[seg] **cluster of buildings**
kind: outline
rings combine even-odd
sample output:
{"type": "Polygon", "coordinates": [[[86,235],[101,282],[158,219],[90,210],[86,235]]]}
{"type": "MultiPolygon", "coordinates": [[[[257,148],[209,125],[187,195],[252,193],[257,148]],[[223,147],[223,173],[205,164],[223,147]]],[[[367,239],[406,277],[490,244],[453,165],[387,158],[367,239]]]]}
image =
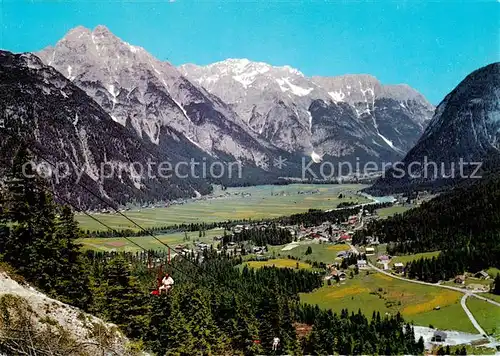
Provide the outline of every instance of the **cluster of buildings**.
{"type": "MultiPolygon", "coordinates": [[[[466,283],[466,280],[471,277],[472,277],[477,281],[481,280],[485,281],[490,279],[490,277],[488,273],[482,270],[474,274],[467,274],[457,275],[454,279],[454,283],[458,284],[464,287],[465,287],[466,283]]],[[[488,291],[490,287],[486,284],[474,283],[473,279],[467,286],[468,289],[470,289],[488,291]]]]}

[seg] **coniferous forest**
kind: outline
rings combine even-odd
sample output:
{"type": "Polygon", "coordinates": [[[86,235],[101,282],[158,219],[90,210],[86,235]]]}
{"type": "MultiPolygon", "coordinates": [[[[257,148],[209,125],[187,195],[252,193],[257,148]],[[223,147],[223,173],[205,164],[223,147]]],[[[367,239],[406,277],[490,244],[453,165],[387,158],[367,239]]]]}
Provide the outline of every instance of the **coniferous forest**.
{"type": "MultiPolygon", "coordinates": [[[[1,194],[0,227],[0,251],[2,261],[10,265],[16,273],[48,295],[116,324],[141,349],[160,354],[271,354],[323,354],[327,353],[356,354],[374,353],[393,354],[422,354],[424,341],[415,341],[412,327],[404,322],[400,315],[382,317],[375,315],[371,318],[358,312],[345,310],[339,315],[300,303],[298,293],[309,292],[322,285],[322,276],[314,271],[272,268],[252,269],[235,267],[243,260],[210,249],[195,258],[175,258],[169,265],[162,261],[164,271],[170,272],[175,280],[175,287],[166,295],[154,296],[150,293],[156,286],[160,266],[151,266],[143,261],[147,251],[137,254],[82,253],[75,241],[82,233],[75,222],[70,208],[56,204],[42,180],[35,175],[22,174],[22,164],[28,157],[27,151],[20,151],[14,161],[13,168],[6,178],[1,194]],[[297,334],[297,325],[307,325],[311,331],[304,335],[297,334]],[[273,337],[281,339],[279,350],[271,351],[273,337]]],[[[0,353],[14,354],[7,343],[0,341],[0,353]]],[[[26,345],[26,352],[36,351],[36,345],[26,345]]]]}
{"type": "Polygon", "coordinates": [[[374,221],[368,225],[366,229],[355,234],[353,243],[363,243],[367,235],[377,237],[381,243],[388,243],[387,251],[391,254],[408,254],[440,250],[438,257],[422,259],[407,264],[405,271],[409,277],[432,282],[452,278],[458,274],[466,272],[476,272],[489,267],[500,267],[500,177],[492,175],[486,179],[479,181],[472,185],[456,188],[449,192],[445,193],[430,201],[424,203],[419,207],[383,220],[374,221]]]}

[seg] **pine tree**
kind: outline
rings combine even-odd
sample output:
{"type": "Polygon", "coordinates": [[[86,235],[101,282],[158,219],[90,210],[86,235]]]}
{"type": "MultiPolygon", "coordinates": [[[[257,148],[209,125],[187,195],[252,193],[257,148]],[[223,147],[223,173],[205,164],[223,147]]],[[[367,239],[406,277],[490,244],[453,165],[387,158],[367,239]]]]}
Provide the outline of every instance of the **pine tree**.
{"type": "Polygon", "coordinates": [[[11,230],[1,229],[4,236],[0,241],[0,250],[3,255],[3,259],[17,269],[18,273],[53,297],[58,297],[64,301],[83,308],[87,306],[89,301],[88,278],[82,263],[79,248],[73,241],[79,237],[79,231],[70,208],[62,208],[59,219],[57,218],[58,208],[49,194],[45,182],[33,172],[31,164],[26,163],[32,161],[27,150],[21,147],[15,156],[11,171],[7,174],[5,194],[2,194],[2,209],[3,220],[10,222],[11,230]]]}
{"type": "Polygon", "coordinates": [[[140,336],[147,323],[147,316],[149,307],[146,302],[144,294],[140,291],[135,278],[131,276],[127,261],[121,256],[118,256],[113,259],[104,267],[103,276],[103,281],[99,288],[103,299],[97,302],[102,305],[102,313],[107,319],[121,327],[124,332],[130,337],[135,338],[140,336]]]}
{"type": "Polygon", "coordinates": [[[57,295],[61,296],[63,301],[72,304],[81,308],[86,309],[91,301],[91,296],[89,286],[88,266],[85,265],[80,251],[81,245],[75,243],[76,239],[80,238],[81,234],[74,217],[73,213],[69,207],[65,206],[61,209],[60,217],[56,226],[55,242],[58,246],[60,253],[57,280],[55,287],[57,295]]]}
{"type": "Polygon", "coordinates": [[[494,280],[494,285],[492,293],[498,295],[500,295],[500,273],[497,273],[497,274],[494,280]]]}

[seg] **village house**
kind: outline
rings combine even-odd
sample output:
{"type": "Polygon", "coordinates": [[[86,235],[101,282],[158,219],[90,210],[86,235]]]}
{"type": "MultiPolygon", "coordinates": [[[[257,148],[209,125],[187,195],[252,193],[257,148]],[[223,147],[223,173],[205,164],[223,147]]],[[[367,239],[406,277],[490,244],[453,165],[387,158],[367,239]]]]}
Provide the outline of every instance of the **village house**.
{"type": "Polygon", "coordinates": [[[205,250],[209,249],[210,245],[205,243],[198,243],[197,242],[196,247],[201,250],[205,250]]]}
{"type": "Polygon", "coordinates": [[[458,284],[465,284],[465,282],[466,276],[464,275],[457,275],[454,280],[455,283],[458,284]]]}
{"type": "Polygon", "coordinates": [[[394,269],[396,273],[403,273],[404,271],[404,264],[400,262],[394,264],[394,269]]]}
{"type": "Polygon", "coordinates": [[[344,234],[340,236],[340,240],[345,242],[346,241],[351,241],[352,239],[351,235],[347,234],[344,234]]]}
{"type": "Polygon", "coordinates": [[[365,243],[368,245],[372,245],[372,244],[374,241],[375,240],[373,236],[366,236],[365,239],[365,243]]]}
{"type": "Polygon", "coordinates": [[[378,264],[382,264],[383,268],[383,270],[387,270],[391,269],[389,267],[389,261],[379,261],[381,260],[377,261],[378,264]]]}
{"type": "Polygon", "coordinates": [[[390,257],[387,255],[382,255],[378,257],[377,261],[381,262],[382,263],[388,263],[390,261],[390,257]]]}
{"type": "Polygon", "coordinates": [[[348,224],[353,225],[355,225],[358,221],[358,216],[354,215],[352,216],[350,216],[348,220],[348,224]]]}
{"type": "Polygon", "coordinates": [[[357,266],[360,270],[361,269],[367,268],[368,264],[367,266],[367,261],[362,259],[361,260],[357,260],[357,266]]]}
{"type": "Polygon", "coordinates": [[[330,274],[330,279],[336,279],[340,281],[342,281],[346,280],[347,277],[345,272],[337,270],[338,269],[333,269],[330,274]]]}
{"type": "Polygon", "coordinates": [[[252,250],[254,254],[255,253],[258,254],[262,254],[268,249],[264,246],[254,246],[252,250]]]}
{"type": "Polygon", "coordinates": [[[348,251],[341,251],[337,253],[337,258],[344,258],[348,255],[348,251]]]}
{"type": "Polygon", "coordinates": [[[484,280],[488,280],[490,277],[487,272],[483,271],[481,271],[477,272],[474,276],[477,278],[483,279],[484,280]]]}
{"type": "Polygon", "coordinates": [[[367,256],[371,256],[375,254],[375,249],[372,247],[366,247],[365,250],[365,252],[367,256]]]}
{"type": "Polygon", "coordinates": [[[436,342],[445,342],[447,337],[447,335],[444,331],[436,330],[434,333],[432,338],[431,341],[436,342]]]}

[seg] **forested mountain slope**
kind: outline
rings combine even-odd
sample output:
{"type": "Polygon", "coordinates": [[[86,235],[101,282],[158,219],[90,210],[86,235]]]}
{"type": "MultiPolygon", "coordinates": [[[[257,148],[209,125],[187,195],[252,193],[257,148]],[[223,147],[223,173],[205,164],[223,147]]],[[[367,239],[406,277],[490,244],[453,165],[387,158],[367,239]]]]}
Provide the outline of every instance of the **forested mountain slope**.
{"type": "MultiPolygon", "coordinates": [[[[137,167],[147,168],[147,162],[169,162],[173,165],[180,161],[188,162],[193,157],[202,157],[203,153],[181,135],[164,127],[159,134],[169,140],[184,145],[183,153],[166,144],[159,149],[157,145],[142,139],[125,127],[117,123],[91,98],[52,67],[44,65],[40,59],[31,54],[15,54],[5,51],[0,52],[0,155],[4,161],[12,158],[21,143],[41,157],[34,157],[37,163],[43,163],[49,170],[56,171],[51,164],[58,165],[59,181],[53,181],[56,191],[82,208],[92,208],[102,204],[81,187],[78,182],[104,198],[122,204],[130,200],[147,201],[195,196],[197,191],[202,194],[210,192],[210,187],[205,180],[188,178],[184,179],[148,175],[146,169],[140,171],[137,167]],[[109,174],[111,166],[115,167],[113,174],[109,174]]],[[[8,164],[2,160],[0,164],[0,176],[8,164]]]]}
{"type": "Polygon", "coordinates": [[[500,230],[500,175],[494,175],[482,180],[478,180],[470,186],[461,186],[439,196],[434,199],[404,213],[396,215],[385,220],[374,221],[368,227],[365,234],[378,236],[381,241],[392,243],[394,252],[419,252],[460,247],[466,244],[475,244],[492,240],[497,236],[496,243],[500,245],[498,238],[500,230]]]}
{"type": "Polygon", "coordinates": [[[432,119],[424,133],[417,143],[408,153],[399,166],[392,168],[368,190],[374,194],[384,194],[388,192],[406,192],[412,189],[435,189],[441,187],[450,187],[473,176],[485,175],[489,172],[498,172],[500,168],[500,63],[496,62],[478,69],[470,74],[449,93],[438,106],[432,119]],[[479,163],[483,163],[479,168],[476,172],[479,163]]]}
{"type": "MultiPolygon", "coordinates": [[[[300,303],[299,293],[308,293],[323,285],[322,275],[314,271],[276,268],[249,269],[237,267],[243,263],[242,257],[212,249],[182,257],[178,255],[167,264],[167,252],[143,250],[139,253],[107,253],[90,251],[83,253],[76,241],[82,234],[69,208],[54,203],[44,181],[34,175],[22,175],[17,164],[0,190],[0,261],[7,263],[20,275],[49,296],[78,307],[116,325],[143,350],[154,354],[191,355],[199,354],[234,355],[272,354],[271,346],[275,336],[281,340],[277,354],[422,354],[424,346],[423,338],[417,342],[411,325],[405,323],[400,314],[373,318],[343,310],[340,315],[300,303]],[[156,278],[164,273],[158,271],[159,266],[150,267],[150,261],[160,262],[175,281],[173,289],[166,295],[150,296],[151,287],[156,288],[156,278]],[[297,335],[295,323],[307,324],[311,332],[302,338],[297,335]],[[355,341],[364,338],[362,343],[355,341]]],[[[0,353],[16,354],[10,346],[0,338],[0,353]]],[[[76,351],[56,355],[81,355],[76,351]]],[[[57,330],[56,337],[64,334],[64,330],[57,330]]],[[[19,156],[15,161],[22,162],[19,156]]]]}

